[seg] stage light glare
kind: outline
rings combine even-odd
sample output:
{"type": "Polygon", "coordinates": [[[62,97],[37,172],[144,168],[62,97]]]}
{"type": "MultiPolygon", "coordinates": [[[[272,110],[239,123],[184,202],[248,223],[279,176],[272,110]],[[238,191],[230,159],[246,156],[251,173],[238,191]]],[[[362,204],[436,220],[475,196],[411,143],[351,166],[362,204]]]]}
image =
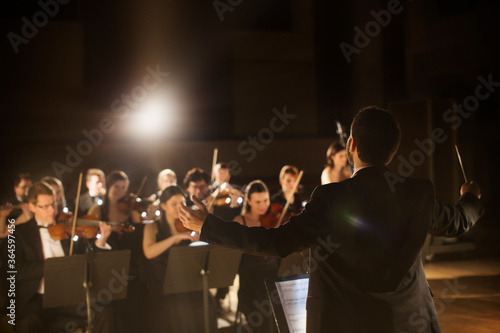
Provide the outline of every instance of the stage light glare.
{"type": "Polygon", "coordinates": [[[174,120],[173,107],[169,100],[164,97],[155,97],[149,99],[137,108],[136,112],[131,118],[130,126],[137,135],[141,137],[157,137],[169,130],[169,128],[174,120]]]}

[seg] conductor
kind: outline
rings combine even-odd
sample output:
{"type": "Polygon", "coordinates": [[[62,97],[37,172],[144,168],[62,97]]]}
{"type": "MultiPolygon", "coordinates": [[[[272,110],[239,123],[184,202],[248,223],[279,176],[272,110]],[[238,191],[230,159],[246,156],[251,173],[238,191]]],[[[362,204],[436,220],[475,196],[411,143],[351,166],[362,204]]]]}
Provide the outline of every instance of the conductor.
{"type": "Polygon", "coordinates": [[[351,125],[351,133],[346,146],[349,161],[354,167],[353,177],[343,181],[316,187],[303,213],[290,219],[287,223],[276,229],[267,229],[260,227],[248,228],[237,223],[226,222],[208,213],[204,205],[195,197],[194,201],[200,209],[194,211],[183,205],[179,206],[181,220],[188,229],[201,231],[200,240],[241,250],[249,253],[285,257],[289,254],[311,248],[311,254],[318,264],[310,272],[307,306],[307,332],[409,332],[440,332],[436,312],[421,261],[420,252],[428,233],[437,236],[457,236],[469,230],[484,212],[480,197],[480,187],[474,182],[463,183],[458,201],[455,205],[443,204],[436,200],[432,183],[428,180],[404,178],[391,172],[386,166],[395,154],[400,143],[400,131],[398,122],[389,112],[376,107],[365,107],[356,114],[351,125]]]}

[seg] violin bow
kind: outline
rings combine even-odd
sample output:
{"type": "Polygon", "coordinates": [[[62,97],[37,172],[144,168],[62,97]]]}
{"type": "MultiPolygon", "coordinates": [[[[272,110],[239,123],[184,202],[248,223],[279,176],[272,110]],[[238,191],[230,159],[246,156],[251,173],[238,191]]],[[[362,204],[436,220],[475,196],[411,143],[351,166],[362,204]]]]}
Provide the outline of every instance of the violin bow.
{"type": "Polygon", "coordinates": [[[217,162],[218,150],[218,148],[214,148],[213,156],[212,167],[211,178],[212,184],[215,180],[215,174],[214,170],[217,162]]]}
{"type": "Polygon", "coordinates": [[[466,183],[468,182],[464,169],[460,153],[459,152],[457,145],[455,145],[455,147],[457,155],[462,172],[466,183]]]}
{"type": "Polygon", "coordinates": [[[207,209],[210,212],[211,209],[216,200],[218,195],[219,195],[221,187],[222,184],[226,183],[229,177],[229,175],[226,175],[224,180],[225,181],[218,185],[220,186],[210,195],[210,196],[208,200],[207,209]]]}
{"type": "Polygon", "coordinates": [[[146,174],[143,178],[139,188],[136,194],[137,196],[138,198],[142,190],[147,179],[147,175],[146,174]]]}
{"type": "Polygon", "coordinates": [[[284,216],[289,206],[291,199],[295,193],[296,190],[299,184],[303,174],[303,171],[301,170],[295,182],[293,190],[287,199],[286,205],[285,205],[277,223],[276,227],[280,226],[284,216]]]}
{"type": "Polygon", "coordinates": [[[80,172],[78,185],[76,202],[75,204],[75,208],[73,216],[72,231],[71,237],[70,246],[69,256],[72,256],[73,252],[73,239],[75,235],[76,227],[77,214],[78,210],[80,195],[82,180],[83,174],[84,173],[80,172]]]}

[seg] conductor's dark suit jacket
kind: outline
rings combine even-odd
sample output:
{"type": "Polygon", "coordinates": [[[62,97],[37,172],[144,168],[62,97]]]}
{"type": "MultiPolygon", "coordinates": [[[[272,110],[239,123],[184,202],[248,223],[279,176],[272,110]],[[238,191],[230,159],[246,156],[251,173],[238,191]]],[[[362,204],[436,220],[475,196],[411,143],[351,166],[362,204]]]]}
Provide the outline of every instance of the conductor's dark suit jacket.
{"type": "Polygon", "coordinates": [[[482,203],[474,194],[467,193],[460,197],[456,205],[446,205],[437,201],[431,181],[402,178],[392,173],[386,167],[368,167],[361,170],[351,178],[341,182],[317,187],[303,213],[291,218],[289,222],[276,229],[246,228],[237,223],[227,223],[212,215],[207,217],[201,231],[201,240],[242,250],[246,252],[284,257],[295,252],[311,247],[309,291],[307,302],[307,332],[385,332],[440,332],[432,299],[421,262],[420,251],[428,234],[452,236],[461,234],[470,229],[483,213],[482,203]]]}

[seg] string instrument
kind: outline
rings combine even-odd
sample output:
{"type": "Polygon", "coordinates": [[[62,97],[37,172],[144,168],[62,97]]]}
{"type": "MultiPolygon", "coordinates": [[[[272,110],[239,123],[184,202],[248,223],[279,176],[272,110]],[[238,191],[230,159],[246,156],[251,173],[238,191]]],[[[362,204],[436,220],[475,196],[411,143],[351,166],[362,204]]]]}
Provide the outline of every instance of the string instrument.
{"type": "Polygon", "coordinates": [[[137,190],[137,194],[129,193],[118,200],[117,204],[119,210],[123,213],[130,214],[130,212],[134,210],[141,211],[144,209],[143,204],[143,199],[139,197],[140,194],[148,177],[146,174],[142,180],[141,184],[137,190]]]}
{"type": "Polygon", "coordinates": [[[295,182],[293,189],[287,199],[286,203],[284,207],[277,203],[272,203],[268,212],[260,217],[261,225],[267,228],[275,228],[280,226],[288,221],[290,217],[298,215],[294,213],[288,213],[288,208],[292,198],[298,186],[303,174],[301,170],[295,182]]]}
{"type": "MultiPolygon", "coordinates": [[[[125,232],[132,232],[136,229],[128,223],[124,222],[121,223],[117,222],[110,222],[100,221],[96,216],[90,215],[86,215],[81,218],[77,218],[76,221],[75,234],[72,236],[72,227],[71,219],[62,220],[59,217],[56,224],[48,226],[49,233],[53,240],[59,240],[72,238],[76,235],[87,239],[95,238],[99,232],[99,223],[103,222],[111,226],[113,230],[125,232]]],[[[67,217],[73,215],[68,213],[64,213],[67,217]]]]}

